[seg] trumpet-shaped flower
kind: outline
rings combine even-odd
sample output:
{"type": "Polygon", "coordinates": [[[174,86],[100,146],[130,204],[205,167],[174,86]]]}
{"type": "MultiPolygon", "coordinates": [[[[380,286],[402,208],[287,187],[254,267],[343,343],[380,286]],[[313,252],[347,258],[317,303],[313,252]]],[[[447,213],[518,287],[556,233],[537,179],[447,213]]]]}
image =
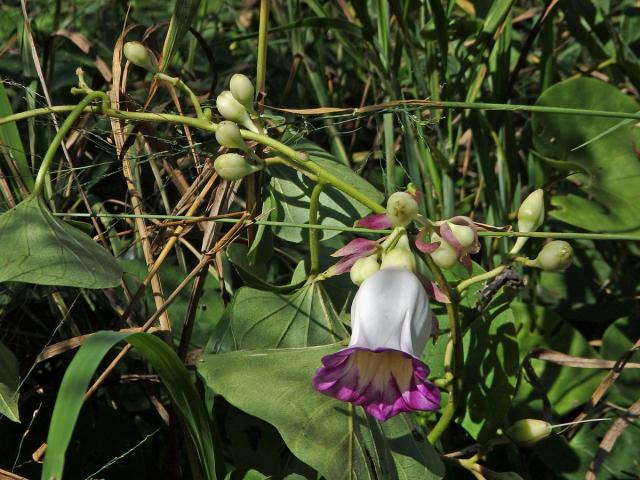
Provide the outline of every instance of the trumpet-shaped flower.
{"type": "Polygon", "coordinates": [[[362,407],[375,418],[383,421],[401,412],[417,410],[435,410],[439,408],[440,394],[437,388],[427,380],[429,369],[419,358],[431,333],[432,323],[428,297],[420,281],[416,275],[405,269],[382,269],[365,280],[354,298],[351,310],[352,336],[348,347],[322,359],[323,365],[317,370],[312,383],[319,392],[362,407]]]}

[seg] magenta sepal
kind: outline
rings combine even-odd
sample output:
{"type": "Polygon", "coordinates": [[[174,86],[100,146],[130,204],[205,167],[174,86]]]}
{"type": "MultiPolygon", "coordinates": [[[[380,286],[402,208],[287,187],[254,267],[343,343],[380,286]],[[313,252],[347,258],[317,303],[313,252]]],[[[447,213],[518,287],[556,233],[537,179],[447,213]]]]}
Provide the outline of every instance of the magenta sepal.
{"type": "Polygon", "coordinates": [[[441,242],[431,242],[433,243],[425,242],[423,239],[426,234],[426,229],[421,229],[416,237],[415,242],[416,247],[422,252],[429,254],[434,252],[439,246],[441,242]]]}
{"type": "Polygon", "coordinates": [[[382,213],[383,214],[372,214],[365,217],[355,222],[354,226],[359,227],[378,230],[393,228],[386,214],[382,213]]]}
{"type": "Polygon", "coordinates": [[[338,250],[331,254],[331,256],[336,257],[341,257],[348,256],[356,254],[361,254],[361,256],[366,256],[374,252],[377,248],[377,242],[368,239],[362,238],[356,238],[338,250]]]}
{"type": "Polygon", "coordinates": [[[358,259],[368,256],[376,252],[378,245],[375,241],[362,238],[356,238],[332,254],[335,257],[342,257],[337,263],[328,268],[324,275],[328,277],[338,275],[348,272],[358,259]]]}
{"type": "Polygon", "coordinates": [[[436,283],[428,279],[422,274],[416,274],[422,284],[428,296],[432,299],[440,303],[451,303],[449,297],[441,291],[438,287],[436,283]]]}

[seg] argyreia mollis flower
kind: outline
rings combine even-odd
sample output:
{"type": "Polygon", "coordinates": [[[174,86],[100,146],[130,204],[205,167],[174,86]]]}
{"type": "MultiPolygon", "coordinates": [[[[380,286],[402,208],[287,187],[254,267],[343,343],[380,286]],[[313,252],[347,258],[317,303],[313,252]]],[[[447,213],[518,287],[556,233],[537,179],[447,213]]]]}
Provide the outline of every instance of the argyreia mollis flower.
{"type": "Polygon", "coordinates": [[[382,269],[365,280],[354,298],[351,310],[352,336],[348,347],[322,358],[323,366],[317,370],[312,383],[319,392],[362,407],[370,414],[383,422],[401,412],[417,410],[435,410],[439,408],[440,396],[439,390],[427,378],[430,370],[419,358],[431,333],[432,327],[428,296],[416,275],[405,269],[382,269]]]}

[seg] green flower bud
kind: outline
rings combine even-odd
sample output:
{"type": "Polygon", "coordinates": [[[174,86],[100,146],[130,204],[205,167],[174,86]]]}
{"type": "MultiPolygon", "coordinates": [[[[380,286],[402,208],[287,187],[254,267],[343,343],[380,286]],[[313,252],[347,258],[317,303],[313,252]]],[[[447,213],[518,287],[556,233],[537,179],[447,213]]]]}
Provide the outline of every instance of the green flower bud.
{"type": "Polygon", "coordinates": [[[241,135],[240,130],[236,123],[226,120],[219,123],[215,133],[216,139],[220,145],[230,148],[237,148],[246,151],[248,148],[241,135]]]}
{"type": "MultiPolygon", "coordinates": [[[[542,189],[538,189],[528,195],[522,203],[518,211],[518,230],[522,232],[529,232],[537,230],[543,222],[545,214],[544,207],[544,193],[542,189]]],[[[528,237],[519,237],[516,242],[510,253],[517,254],[528,240],[528,237]]]]}
{"type": "Polygon", "coordinates": [[[522,232],[529,232],[537,230],[543,223],[545,214],[544,207],[544,193],[542,189],[538,189],[527,196],[527,197],[522,203],[518,211],[518,229],[522,232]]]}
{"type": "Polygon", "coordinates": [[[219,175],[225,180],[237,180],[262,169],[260,167],[249,164],[243,156],[235,153],[227,153],[217,157],[214,163],[214,168],[219,175]]]}
{"type": "Polygon", "coordinates": [[[392,226],[397,227],[403,227],[409,224],[415,217],[418,213],[418,205],[413,196],[405,192],[395,192],[388,198],[387,205],[386,214],[392,226]]]}
{"type": "Polygon", "coordinates": [[[370,276],[375,273],[380,269],[380,266],[377,259],[377,255],[372,255],[358,259],[351,268],[350,273],[351,282],[359,286],[370,276]]]}
{"type": "Polygon", "coordinates": [[[232,76],[230,82],[230,90],[236,100],[240,103],[250,112],[254,112],[254,107],[255,89],[250,79],[245,75],[237,73],[232,76]]]}
{"type": "Polygon", "coordinates": [[[571,246],[567,241],[555,240],[544,245],[542,249],[538,254],[537,258],[531,264],[546,271],[562,271],[566,269],[571,265],[573,258],[573,250],[571,246]]]}
{"type": "Polygon", "coordinates": [[[137,41],[131,41],[124,44],[123,51],[125,57],[129,62],[146,70],[152,72],[157,72],[157,62],[150,50],[141,43],[137,41]]]}
{"type": "Polygon", "coordinates": [[[391,268],[403,268],[415,273],[416,269],[416,262],[414,254],[409,250],[395,248],[387,253],[383,254],[380,269],[391,268]]]}
{"type": "Polygon", "coordinates": [[[469,248],[475,244],[475,233],[471,227],[464,225],[459,225],[448,222],[448,225],[456,239],[458,240],[463,248],[469,248]]]}
{"type": "Polygon", "coordinates": [[[552,431],[552,425],[541,420],[533,419],[521,419],[516,422],[505,432],[508,437],[517,444],[521,446],[532,446],[539,441],[549,436],[552,431]]]}
{"type": "Polygon", "coordinates": [[[218,96],[216,100],[216,107],[222,116],[226,119],[241,125],[250,130],[256,133],[260,133],[252,121],[245,107],[237,101],[230,91],[223,91],[218,96]]]}
{"type": "Polygon", "coordinates": [[[438,234],[434,233],[431,237],[431,242],[440,242],[439,247],[433,252],[430,255],[433,261],[440,267],[446,269],[453,267],[459,260],[458,254],[453,246],[452,246],[439,236],[438,234]]]}

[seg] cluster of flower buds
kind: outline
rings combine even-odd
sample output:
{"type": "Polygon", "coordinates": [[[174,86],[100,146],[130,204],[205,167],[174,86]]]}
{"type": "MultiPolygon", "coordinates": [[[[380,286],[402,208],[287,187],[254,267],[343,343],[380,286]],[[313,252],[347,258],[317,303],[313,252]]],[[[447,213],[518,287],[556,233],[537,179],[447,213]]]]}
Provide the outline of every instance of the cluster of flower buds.
{"type": "Polygon", "coordinates": [[[230,82],[230,90],[226,90],[220,93],[216,99],[216,107],[221,115],[227,120],[243,126],[243,127],[259,134],[259,130],[250,117],[250,112],[254,112],[253,102],[255,89],[249,78],[241,74],[234,74],[230,82]]]}
{"type": "Polygon", "coordinates": [[[258,163],[253,163],[246,159],[256,157],[252,153],[242,137],[239,125],[258,134],[259,130],[251,118],[250,113],[256,113],[253,106],[255,90],[253,85],[249,78],[241,74],[234,74],[230,81],[230,89],[219,94],[216,100],[216,107],[221,115],[226,119],[218,124],[215,134],[217,142],[222,146],[241,150],[245,154],[229,153],[223,154],[217,157],[214,163],[215,170],[224,180],[237,180],[262,169],[262,165],[258,163]]]}
{"type": "Polygon", "coordinates": [[[380,270],[385,269],[403,269],[416,273],[416,260],[410,246],[409,239],[404,228],[399,227],[379,246],[374,242],[376,246],[373,252],[357,259],[350,268],[350,277],[353,283],[359,286],[370,276],[380,270]]]}
{"type": "Polygon", "coordinates": [[[433,230],[430,236],[430,242],[423,242],[422,237],[427,233],[423,229],[416,240],[416,245],[421,251],[430,255],[432,259],[439,267],[447,269],[452,267],[460,261],[468,271],[471,271],[472,264],[470,255],[477,253],[480,249],[480,245],[477,233],[477,227],[474,221],[468,217],[464,216],[457,216],[447,220],[433,223],[433,230]]]}
{"type": "Polygon", "coordinates": [[[136,41],[125,42],[123,48],[123,52],[126,59],[131,63],[150,72],[155,73],[158,69],[158,63],[152,52],[140,42],[136,41]]]}
{"type": "MultiPolygon", "coordinates": [[[[545,271],[564,271],[571,265],[573,258],[573,250],[570,244],[566,241],[554,240],[544,245],[534,260],[526,259],[523,263],[530,267],[540,268],[545,271]]],[[[544,221],[545,216],[544,201],[544,193],[542,189],[538,189],[528,195],[522,203],[518,211],[518,230],[521,232],[532,232],[537,230],[541,226],[544,221]]],[[[512,255],[518,253],[527,241],[529,237],[519,237],[511,251],[512,255]]]]}

